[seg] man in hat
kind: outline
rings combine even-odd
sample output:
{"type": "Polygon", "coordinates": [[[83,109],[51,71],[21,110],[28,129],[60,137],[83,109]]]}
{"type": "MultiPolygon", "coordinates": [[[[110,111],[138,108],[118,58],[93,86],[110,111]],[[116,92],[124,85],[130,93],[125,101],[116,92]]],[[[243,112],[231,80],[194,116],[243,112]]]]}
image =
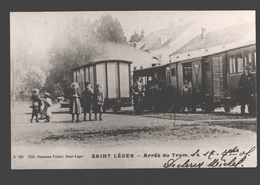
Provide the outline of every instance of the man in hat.
{"type": "Polygon", "coordinates": [[[132,90],[134,101],[134,107],[135,113],[136,115],[140,114],[141,99],[142,97],[142,86],[140,80],[140,79],[138,76],[135,80],[134,86],[133,86],[131,90],[132,90]]]}
{"type": "Polygon", "coordinates": [[[255,93],[255,79],[254,75],[250,73],[250,68],[247,64],[244,68],[244,72],[241,76],[239,83],[239,87],[241,94],[241,114],[244,115],[245,113],[245,104],[249,105],[248,106],[248,108],[249,114],[253,115],[255,110],[254,106],[253,108],[253,104],[255,93]]]}
{"type": "Polygon", "coordinates": [[[91,119],[92,105],[92,101],[94,93],[93,89],[91,87],[91,83],[89,82],[85,82],[85,88],[83,92],[82,91],[83,102],[84,116],[84,120],[82,121],[86,121],[86,114],[89,113],[89,120],[93,120],[91,119]]]}

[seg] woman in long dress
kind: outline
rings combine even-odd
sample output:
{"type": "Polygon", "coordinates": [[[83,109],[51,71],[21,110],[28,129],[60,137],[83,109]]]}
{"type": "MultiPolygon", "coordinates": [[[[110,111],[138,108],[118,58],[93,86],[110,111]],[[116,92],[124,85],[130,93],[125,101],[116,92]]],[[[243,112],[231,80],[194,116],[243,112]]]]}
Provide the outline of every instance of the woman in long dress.
{"type": "Polygon", "coordinates": [[[80,94],[78,90],[78,84],[75,82],[74,81],[71,85],[70,98],[70,112],[72,115],[72,122],[74,122],[74,117],[75,113],[77,116],[77,120],[75,121],[80,122],[79,117],[80,112],[81,114],[81,107],[80,98],[80,94]]]}

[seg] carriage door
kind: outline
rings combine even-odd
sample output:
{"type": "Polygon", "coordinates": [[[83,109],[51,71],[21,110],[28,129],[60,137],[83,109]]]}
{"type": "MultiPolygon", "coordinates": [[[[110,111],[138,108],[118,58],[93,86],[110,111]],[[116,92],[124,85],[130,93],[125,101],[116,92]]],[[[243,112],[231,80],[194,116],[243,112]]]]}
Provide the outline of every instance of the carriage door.
{"type": "Polygon", "coordinates": [[[192,81],[193,93],[196,95],[200,95],[202,92],[202,71],[201,60],[196,60],[198,61],[193,61],[192,64],[192,81]]]}
{"type": "Polygon", "coordinates": [[[203,80],[203,85],[204,95],[207,96],[212,96],[213,83],[212,80],[212,62],[209,58],[205,58],[203,62],[203,78],[202,76],[203,80]]]}

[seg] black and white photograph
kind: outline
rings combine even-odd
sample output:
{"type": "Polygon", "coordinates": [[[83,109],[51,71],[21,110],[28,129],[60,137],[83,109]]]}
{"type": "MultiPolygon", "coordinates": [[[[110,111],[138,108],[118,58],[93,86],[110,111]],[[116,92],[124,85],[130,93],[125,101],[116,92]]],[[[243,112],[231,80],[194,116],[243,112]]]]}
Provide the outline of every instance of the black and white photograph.
{"type": "Polygon", "coordinates": [[[76,11],[10,12],[10,97],[11,119],[11,170],[52,169],[166,169],[201,168],[257,168],[257,66],[256,43],[256,12],[252,10],[227,10],[179,11],[76,11]]]}

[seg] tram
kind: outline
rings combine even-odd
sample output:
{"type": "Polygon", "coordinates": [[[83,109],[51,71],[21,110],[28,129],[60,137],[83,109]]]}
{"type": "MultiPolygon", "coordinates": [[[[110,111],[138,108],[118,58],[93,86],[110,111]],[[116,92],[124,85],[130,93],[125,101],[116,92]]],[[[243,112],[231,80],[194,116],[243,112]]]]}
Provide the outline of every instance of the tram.
{"type": "MultiPolygon", "coordinates": [[[[136,70],[133,73],[134,78],[141,77],[146,88],[146,96],[143,105],[144,109],[154,109],[154,106],[161,110],[169,109],[174,112],[179,112],[181,108],[182,104],[181,90],[186,79],[191,82],[192,86],[191,107],[191,112],[196,112],[196,108],[200,107],[207,112],[214,111],[215,108],[220,107],[224,107],[225,111],[229,112],[231,108],[240,104],[241,98],[238,92],[239,92],[238,86],[240,78],[243,73],[243,69],[245,65],[249,65],[251,68],[251,73],[255,75],[256,79],[256,44],[249,45],[210,55],[191,59],[148,68],[144,69],[136,70]]],[[[256,91],[252,101],[256,104],[256,91]]]]}
{"type": "Polygon", "coordinates": [[[100,84],[102,87],[104,97],[104,101],[103,112],[111,108],[116,112],[121,109],[121,107],[127,106],[131,106],[132,103],[131,98],[130,85],[131,87],[131,66],[132,62],[123,60],[100,60],[98,61],[94,61],[88,64],[74,68],[72,69],[73,75],[73,80],[79,84],[79,90],[81,93],[84,89],[84,83],[88,81],[91,82],[93,88],[95,89],[97,84],[100,84]]]}

